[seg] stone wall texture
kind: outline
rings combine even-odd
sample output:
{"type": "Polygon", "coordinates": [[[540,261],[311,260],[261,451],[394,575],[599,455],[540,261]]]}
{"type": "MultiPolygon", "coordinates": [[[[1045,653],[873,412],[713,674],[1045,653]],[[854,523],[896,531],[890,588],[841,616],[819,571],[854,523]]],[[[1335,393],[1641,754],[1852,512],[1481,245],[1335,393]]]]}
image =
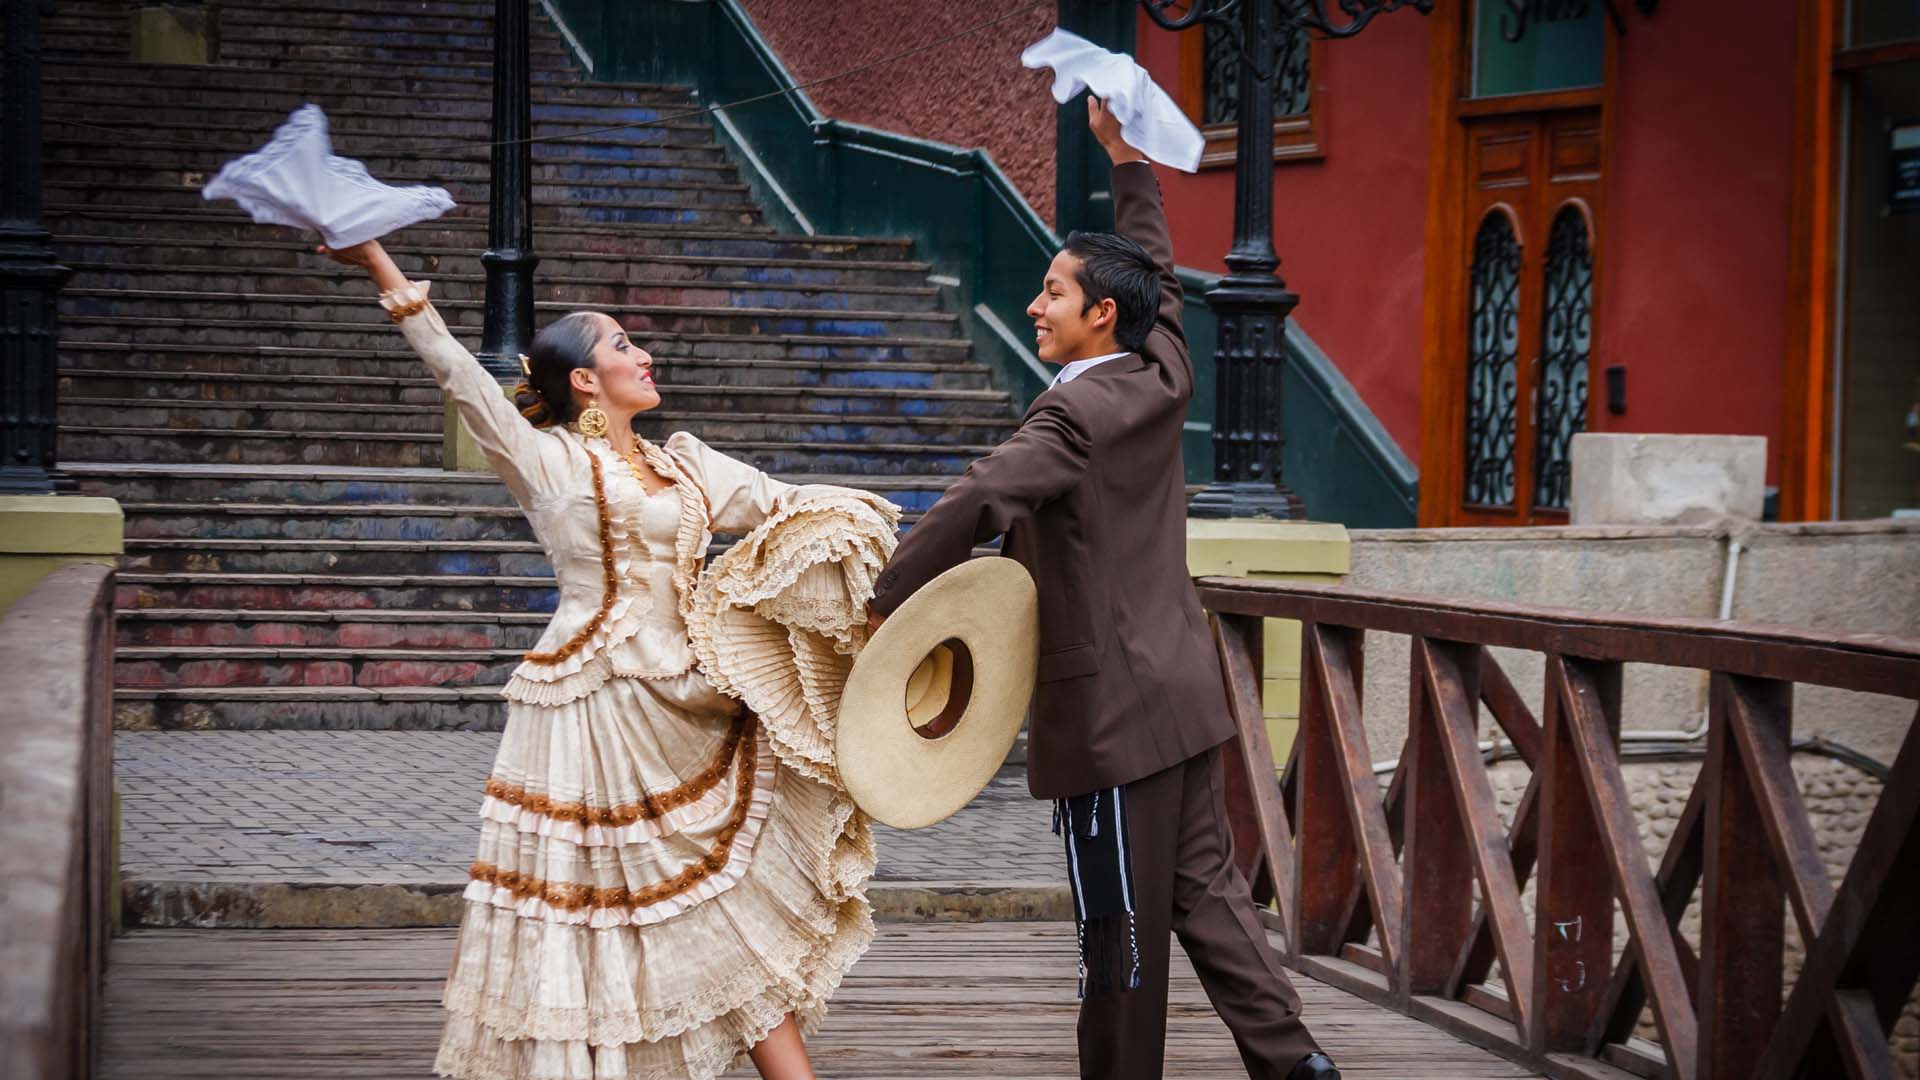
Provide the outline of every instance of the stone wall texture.
{"type": "Polygon", "coordinates": [[[986,149],[1025,199],[1049,223],[1054,219],[1056,105],[1050,95],[1050,73],[1022,68],[1019,51],[1055,27],[1055,5],[1022,0],[986,0],[972,4],[826,4],[811,0],[743,0],[743,6],[793,77],[804,85],[1005,17],[1002,21],[904,60],[890,62],[807,90],[819,109],[832,118],[962,147],[986,149]]]}

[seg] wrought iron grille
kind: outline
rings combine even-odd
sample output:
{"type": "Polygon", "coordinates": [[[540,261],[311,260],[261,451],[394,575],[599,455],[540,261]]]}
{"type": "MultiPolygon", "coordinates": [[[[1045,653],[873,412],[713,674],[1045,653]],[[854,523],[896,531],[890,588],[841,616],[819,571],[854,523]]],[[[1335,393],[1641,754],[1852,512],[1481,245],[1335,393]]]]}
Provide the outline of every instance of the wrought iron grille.
{"type": "Polygon", "coordinates": [[[1573,436],[1584,429],[1588,408],[1589,374],[1591,347],[1592,258],[1587,217],[1579,206],[1569,203],[1557,213],[1550,231],[1545,262],[1542,350],[1535,410],[1535,474],[1533,504],[1536,508],[1566,510],[1570,488],[1570,447],[1573,436]]]}
{"type": "MultiPolygon", "coordinates": [[[[1240,60],[1237,40],[1230,27],[1215,21],[1202,24],[1202,57],[1203,67],[1202,122],[1207,125],[1236,123],[1238,118],[1240,60]]],[[[1273,79],[1273,111],[1276,119],[1306,115],[1311,103],[1310,38],[1303,26],[1293,30],[1279,56],[1273,79]]]]}
{"type": "Polygon", "coordinates": [[[1464,502],[1470,505],[1511,508],[1515,501],[1515,477],[1518,317],[1521,250],[1510,218],[1498,210],[1489,213],[1478,228],[1470,271],[1465,447],[1464,502]]]}

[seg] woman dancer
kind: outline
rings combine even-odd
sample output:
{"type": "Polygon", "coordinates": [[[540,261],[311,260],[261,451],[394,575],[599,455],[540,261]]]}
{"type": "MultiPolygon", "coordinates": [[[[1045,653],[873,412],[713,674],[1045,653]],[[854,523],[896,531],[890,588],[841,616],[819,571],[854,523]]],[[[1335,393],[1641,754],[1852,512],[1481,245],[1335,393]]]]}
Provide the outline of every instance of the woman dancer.
{"type": "Polygon", "coordinates": [[[508,722],[485,795],[481,841],[444,1001],[449,1015],[434,1067],[440,1075],[490,1080],[611,1080],[718,1076],[746,1053],[764,1078],[812,1077],[802,1037],[823,1015],[827,998],[874,934],[864,887],[875,863],[868,823],[839,789],[782,765],[753,715],[717,691],[697,665],[685,617],[712,532],[748,533],[798,491],[679,432],[658,447],[633,436],[631,418],[659,404],[650,357],[606,314],[568,314],[536,335],[515,406],[436,315],[425,282],[409,283],[377,241],[323,254],[370,271],[387,312],[428,367],[532,524],[555,569],[561,599],[551,624],[507,685],[508,722]]]}

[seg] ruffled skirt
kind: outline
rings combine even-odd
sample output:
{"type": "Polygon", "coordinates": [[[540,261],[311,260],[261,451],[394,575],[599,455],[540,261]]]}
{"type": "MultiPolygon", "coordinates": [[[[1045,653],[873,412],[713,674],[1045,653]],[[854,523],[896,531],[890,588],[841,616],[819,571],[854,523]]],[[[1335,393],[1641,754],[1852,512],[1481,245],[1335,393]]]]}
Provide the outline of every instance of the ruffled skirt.
{"type": "Polygon", "coordinates": [[[440,1075],[483,1080],[638,1080],[717,1077],[791,1013],[805,1034],[818,1027],[829,997],[874,936],[865,888],[876,861],[868,822],[841,790],[782,765],[756,717],[716,691],[697,670],[672,679],[612,679],[588,695],[559,706],[513,705],[482,809],[482,838],[465,895],[467,907],[444,997],[449,1016],[434,1067],[440,1075]]]}

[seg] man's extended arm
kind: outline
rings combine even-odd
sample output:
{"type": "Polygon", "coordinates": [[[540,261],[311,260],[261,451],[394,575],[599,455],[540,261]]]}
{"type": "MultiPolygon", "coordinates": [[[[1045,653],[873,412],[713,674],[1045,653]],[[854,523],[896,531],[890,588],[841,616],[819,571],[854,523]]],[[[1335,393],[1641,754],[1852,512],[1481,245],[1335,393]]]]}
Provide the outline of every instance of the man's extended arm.
{"type": "Polygon", "coordinates": [[[1087,467],[1090,449],[1090,436],[1063,405],[1043,403],[1027,418],[1017,432],[988,455],[976,460],[904,537],[878,580],[869,610],[886,616],[932,578],[966,560],[975,544],[1004,534],[1010,526],[1076,486],[1087,467]]]}
{"type": "Polygon", "coordinates": [[[1159,266],[1162,293],[1154,325],[1141,352],[1148,360],[1163,365],[1174,378],[1183,393],[1191,393],[1192,379],[1191,361],[1182,323],[1184,292],[1174,273],[1172,244],[1158,183],[1150,164],[1142,161],[1114,165],[1112,176],[1117,232],[1139,243],[1159,266]]]}
{"type": "Polygon", "coordinates": [[[1174,273],[1173,249],[1157,180],[1143,154],[1125,142],[1119,122],[1098,98],[1088,97],[1089,128],[1113,162],[1112,179],[1117,232],[1141,245],[1157,265],[1161,280],[1161,296],[1154,327],[1140,353],[1168,372],[1179,394],[1192,394],[1192,368],[1181,319],[1184,293],[1174,273]]]}

